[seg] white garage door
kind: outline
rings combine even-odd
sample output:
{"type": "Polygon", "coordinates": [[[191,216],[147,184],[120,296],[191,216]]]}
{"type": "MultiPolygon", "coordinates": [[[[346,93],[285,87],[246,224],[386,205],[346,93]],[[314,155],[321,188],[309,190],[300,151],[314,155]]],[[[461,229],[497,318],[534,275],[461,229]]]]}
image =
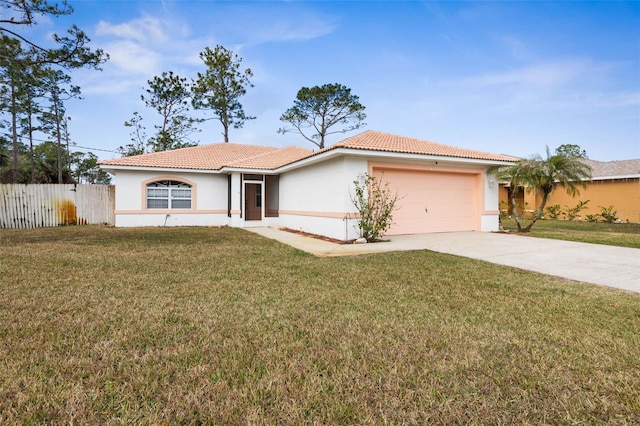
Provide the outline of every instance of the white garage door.
{"type": "Polygon", "coordinates": [[[479,194],[479,175],[466,173],[448,173],[427,171],[388,169],[373,169],[373,175],[389,183],[389,187],[399,193],[398,210],[394,211],[393,224],[387,235],[393,235],[421,233],[479,230],[480,223],[479,194]]]}

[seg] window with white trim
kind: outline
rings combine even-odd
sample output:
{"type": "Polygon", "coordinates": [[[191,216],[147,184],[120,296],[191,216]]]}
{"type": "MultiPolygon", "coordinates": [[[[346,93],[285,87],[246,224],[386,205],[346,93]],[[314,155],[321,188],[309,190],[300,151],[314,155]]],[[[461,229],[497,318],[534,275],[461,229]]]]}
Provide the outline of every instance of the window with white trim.
{"type": "Polygon", "coordinates": [[[191,209],[192,193],[191,185],[182,182],[170,180],[158,181],[147,184],[146,189],[146,197],[147,209],[191,209]]]}

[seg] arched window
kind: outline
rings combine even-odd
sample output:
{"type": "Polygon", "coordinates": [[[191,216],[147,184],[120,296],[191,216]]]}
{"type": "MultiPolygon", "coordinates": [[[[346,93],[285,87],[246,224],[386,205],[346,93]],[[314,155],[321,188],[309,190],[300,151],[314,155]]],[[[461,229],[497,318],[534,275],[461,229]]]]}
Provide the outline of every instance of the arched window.
{"type": "Polygon", "coordinates": [[[146,197],[147,209],[191,209],[192,190],[190,185],[182,182],[170,180],[163,180],[150,183],[146,185],[146,197]]]}

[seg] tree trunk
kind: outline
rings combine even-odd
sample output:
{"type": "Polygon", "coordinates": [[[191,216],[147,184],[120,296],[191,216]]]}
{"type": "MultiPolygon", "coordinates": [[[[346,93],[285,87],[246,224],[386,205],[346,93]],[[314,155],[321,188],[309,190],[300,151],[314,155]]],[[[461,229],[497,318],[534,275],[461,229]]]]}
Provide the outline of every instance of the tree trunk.
{"type": "Polygon", "coordinates": [[[522,227],[519,218],[517,209],[517,205],[516,196],[517,188],[515,185],[511,184],[509,190],[509,195],[511,199],[512,209],[512,213],[516,222],[518,232],[522,232],[522,227]]]}
{"type": "Polygon", "coordinates": [[[30,110],[28,119],[29,121],[29,134],[30,156],[30,166],[31,182],[32,184],[36,183],[35,174],[35,167],[34,150],[33,137],[32,116],[31,112],[30,110]]]}
{"type": "Polygon", "coordinates": [[[219,120],[223,126],[223,130],[224,142],[227,143],[229,142],[229,119],[227,114],[226,111],[221,111],[219,120]]]}
{"type": "Polygon", "coordinates": [[[68,124],[66,120],[65,119],[64,126],[66,145],[66,156],[65,163],[69,169],[71,169],[71,165],[70,146],[70,138],[68,128],[68,124]]]}
{"type": "Polygon", "coordinates": [[[60,124],[59,105],[59,98],[54,88],[52,95],[53,104],[56,129],[57,143],[57,152],[58,184],[63,183],[63,174],[62,151],[61,128],[60,124]]]}
{"type": "Polygon", "coordinates": [[[13,183],[18,183],[18,153],[17,120],[17,103],[15,91],[15,87],[12,83],[11,88],[11,92],[12,106],[11,110],[12,118],[12,136],[13,158],[13,166],[12,177],[13,183]]]}
{"type": "Polygon", "coordinates": [[[540,219],[541,215],[542,212],[548,200],[549,193],[543,193],[543,198],[541,204],[537,210],[536,211],[532,220],[523,230],[523,232],[529,232],[533,225],[540,219]]]}

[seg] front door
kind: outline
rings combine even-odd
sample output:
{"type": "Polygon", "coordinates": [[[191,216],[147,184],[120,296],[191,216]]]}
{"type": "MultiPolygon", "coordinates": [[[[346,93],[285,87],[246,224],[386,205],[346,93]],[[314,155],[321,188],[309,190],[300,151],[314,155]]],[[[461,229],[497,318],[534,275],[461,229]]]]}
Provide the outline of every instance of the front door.
{"type": "Polygon", "coordinates": [[[262,197],[261,184],[257,183],[245,183],[245,220],[262,220],[262,197]]]}

